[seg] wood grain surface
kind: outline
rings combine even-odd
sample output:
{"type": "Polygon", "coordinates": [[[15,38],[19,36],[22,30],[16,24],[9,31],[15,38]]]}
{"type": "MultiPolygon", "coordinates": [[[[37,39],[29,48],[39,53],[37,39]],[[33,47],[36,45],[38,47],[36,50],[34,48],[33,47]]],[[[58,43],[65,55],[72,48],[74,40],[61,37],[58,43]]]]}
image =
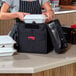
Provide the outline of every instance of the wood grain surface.
{"type": "Polygon", "coordinates": [[[60,5],[61,8],[64,9],[72,10],[76,10],[76,5],[60,5]]]}
{"type": "Polygon", "coordinates": [[[0,74],[0,76],[76,76],[76,63],[72,64],[71,64],[63,66],[56,68],[52,69],[48,69],[48,70],[37,73],[31,74],[0,74]]]}

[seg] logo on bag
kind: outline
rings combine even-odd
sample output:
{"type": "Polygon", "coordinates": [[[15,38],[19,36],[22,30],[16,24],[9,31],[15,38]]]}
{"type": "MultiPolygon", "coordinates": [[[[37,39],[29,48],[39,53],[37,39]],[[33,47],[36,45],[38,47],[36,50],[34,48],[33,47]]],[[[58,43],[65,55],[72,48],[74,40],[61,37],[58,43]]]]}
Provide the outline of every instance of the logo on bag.
{"type": "Polygon", "coordinates": [[[35,37],[33,36],[28,36],[28,39],[35,40],[35,37]]]}

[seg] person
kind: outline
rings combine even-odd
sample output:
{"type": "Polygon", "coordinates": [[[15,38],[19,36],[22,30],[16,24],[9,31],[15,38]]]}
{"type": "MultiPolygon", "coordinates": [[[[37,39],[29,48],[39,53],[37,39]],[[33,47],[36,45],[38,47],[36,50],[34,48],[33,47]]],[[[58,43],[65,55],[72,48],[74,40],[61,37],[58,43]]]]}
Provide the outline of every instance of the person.
{"type": "MultiPolygon", "coordinates": [[[[43,14],[47,16],[46,23],[51,21],[54,15],[54,13],[51,7],[49,0],[2,0],[3,2],[3,4],[1,8],[0,15],[0,20],[7,20],[12,19],[16,19],[16,23],[20,21],[23,23],[24,16],[31,14],[43,14]],[[46,12],[42,12],[42,7],[45,11],[46,12]],[[10,11],[10,12],[7,11],[11,10],[10,11]]],[[[16,31],[17,27],[17,26],[14,26],[14,27],[10,34],[12,37],[17,34],[14,33],[18,32],[16,31]]]]}
{"type": "Polygon", "coordinates": [[[3,0],[3,6],[1,7],[1,11],[0,11],[0,20],[8,20],[9,19],[19,18],[20,20],[23,21],[24,16],[28,14],[31,13],[31,14],[36,13],[37,14],[37,13],[41,13],[41,8],[40,7],[43,7],[46,11],[45,15],[47,15],[49,17],[47,18],[47,22],[49,22],[52,18],[54,14],[53,10],[52,10],[50,3],[48,0],[3,0]],[[11,13],[7,13],[8,9],[10,8],[11,11],[11,13]],[[26,11],[25,11],[27,9],[27,14],[26,11]],[[31,4],[29,4],[30,2],[31,4]],[[31,12],[29,12],[30,10],[31,12]],[[19,8],[19,7],[21,7],[19,8]],[[41,6],[40,5],[41,5],[41,6]],[[24,7],[25,6],[25,7],[24,7]],[[31,9],[32,8],[32,9],[31,9]],[[25,9],[25,10],[24,9],[25,9]],[[31,10],[32,10],[32,11],[31,10]],[[20,12],[19,12],[20,11],[20,12]],[[36,12],[37,11],[37,12],[36,12]]]}

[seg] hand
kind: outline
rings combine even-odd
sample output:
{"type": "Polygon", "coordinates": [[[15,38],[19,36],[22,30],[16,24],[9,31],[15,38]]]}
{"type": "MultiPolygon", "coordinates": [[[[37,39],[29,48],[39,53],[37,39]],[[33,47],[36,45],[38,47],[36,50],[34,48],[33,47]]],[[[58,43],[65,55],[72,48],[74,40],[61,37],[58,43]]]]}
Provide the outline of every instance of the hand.
{"type": "Polygon", "coordinates": [[[50,11],[43,12],[42,14],[46,15],[47,18],[45,23],[48,23],[49,22],[53,19],[54,13],[51,9],[50,11]]]}
{"type": "Polygon", "coordinates": [[[19,12],[15,13],[17,14],[17,18],[19,18],[22,22],[23,20],[25,15],[29,15],[30,13],[19,12]]]}

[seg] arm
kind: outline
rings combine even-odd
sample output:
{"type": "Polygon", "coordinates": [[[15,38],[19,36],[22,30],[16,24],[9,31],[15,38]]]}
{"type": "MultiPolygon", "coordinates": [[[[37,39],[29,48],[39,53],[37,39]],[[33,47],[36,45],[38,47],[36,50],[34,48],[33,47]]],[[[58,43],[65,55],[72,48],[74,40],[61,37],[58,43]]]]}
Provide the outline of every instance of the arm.
{"type": "Polygon", "coordinates": [[[9,13],[7,12],[10,7],[7,3],[4,2],[0,12],[0,20],[7,20],[11,19],[18,18],[23,21],[24,16],[29,13],[15,12],[17,13],[9,13]]]}
{"type": "Polygon", "coordinates": [[[43,4],[43,8],[44,8],[46,12],[43,12],[43,15],[44,13],[47,17],[47,18],[46,22],[50,22],[52,19],[54,15],[54,13],[49,2],[48,1],[43,4]]]}

